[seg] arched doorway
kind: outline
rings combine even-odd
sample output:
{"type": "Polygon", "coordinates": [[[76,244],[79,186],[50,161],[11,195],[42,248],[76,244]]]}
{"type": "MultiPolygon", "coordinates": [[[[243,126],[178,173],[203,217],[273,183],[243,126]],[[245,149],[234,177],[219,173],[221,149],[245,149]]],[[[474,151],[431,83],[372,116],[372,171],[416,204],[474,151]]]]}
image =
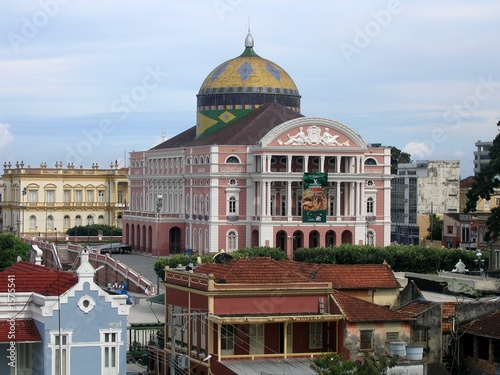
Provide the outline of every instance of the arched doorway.
{"type": "Polygon", "coordinates": [[[169,253],[172,254],[177,254],[181,253],[182,246],[181,237],[181,229],[178,227],[172,227],[169,231],[169,253]]]}
{"type": "Polygon", "coordinates": [[[336,235],[335,231],[331,230],[330,230],[326,232],[325,237],[325,246],[328,247],[334,247],[336,244],[336,235]]]}
{"type": "Polygon", "coordinates": [[[320,246],[320,236],[318,231],[314,230],[309,233],[309,248],[315,248],[320,246]]]}
{"type": "Polygon", "coordinates": [[[293,251],[297,250],[296,249],[304,247],[304,235],[302,231],[295,231],[292,238],[293,240],[293,251]]]}
{"type": "Polygon", "coordinates": [[[287,235],[285,231],[281,230],[276,233],[276,235],[275,246],[286,252],[287,252],[287,235]]]}
{"type": "Polygon", "coordinates": [[[254,247],[258,247],[259,245],[259,231],[257,230],[253,230],[251,236],[251,246],[254,247]]]}
{"type": "Polygon", "coordinates": [[[352,234],[353,233],[349,230],[345,230],[342,232],[341,243],[344,244],[352,244],[353,239],[352,234]]]}

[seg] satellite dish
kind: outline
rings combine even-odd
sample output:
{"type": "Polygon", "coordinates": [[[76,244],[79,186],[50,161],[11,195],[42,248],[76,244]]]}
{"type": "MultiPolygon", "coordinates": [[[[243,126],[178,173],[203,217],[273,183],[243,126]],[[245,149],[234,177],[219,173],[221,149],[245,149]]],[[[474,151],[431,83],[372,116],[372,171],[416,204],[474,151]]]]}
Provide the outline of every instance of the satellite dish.
{"type": "Polygon", "coordinates": [[[216,254],[215,254],[213,258],[214,258],[214,262],[217,264],[225,264],[231,262],[233,259],[233,257],[229,254],[225,252],[220,252],[216,254]]]}

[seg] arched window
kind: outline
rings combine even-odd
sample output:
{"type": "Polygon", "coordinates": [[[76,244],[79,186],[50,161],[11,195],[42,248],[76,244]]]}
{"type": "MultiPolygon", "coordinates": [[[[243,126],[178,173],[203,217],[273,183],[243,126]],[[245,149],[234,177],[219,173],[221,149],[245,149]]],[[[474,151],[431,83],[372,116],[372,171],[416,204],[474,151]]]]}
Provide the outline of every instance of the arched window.
{"type": "Polygon", "coordinates": [[[367,245],[372,245],[372,247],[375,243],[375,239],[374,241],[375,234],[373,230],[368,230],[367,233],[367,245]]]}
{"type": "Polygon", "coordinates": [[[87,225],[93,225],[94,223],[94,219],[92,215],[88,215],[87,218],[87,225]]]}
{"type": "Polygon", "coordinates": [[[29,219],[29,225],[30,229],[36,229],[37,227],[37,220],[35,215],[31,215],[29,219]]]}
{"type": "Polygon", "coordinates": [[[66,216],[65,214],[63,222],[63,226],[66,230],[66,228],[70,228],[70,218],[67,214],[66,216]]]}
{"type": "Polygon", "coordinates": [[[207,194],[206,199],[206,205],[205,209],[206,215],[209,215],[210,214],[209,207],[210,209],[210,204],[209,197],[207,194]]]}
{"type": "Polygon", "coordinates": [[[237,249],[237,242],[238,236],[236,231],[234,230],[230,230],[227,235],[227,244],[226,249],[227,247],[227,251],[236,251],[237,249]]]}
{"type": "Polygon", "coordinates": [[[366,159],[364,164],[367,165],[377,165],[377,163],[375,159],[373,158],[368,158],[366,159]]]}
{"type": "Polygon", "coordinates": [[[198,200],[196,194],[193,198],[193,214],[198,214],[198,200]]]}
{"type": "Polygon", "coordinates": [[[75,219],[75,226],[81,226],[82,224],[82,219],[80,215],[77,215],[75,219]]]}
{"type": "Polygon", "coordinates": [[[371,197],[370,196],[367,200],[366,212],[370,214],[373,214],[374,210],[374,199],[371,197]]]}
{"type": "Polygon", "coordinates": [[[238,163],[239,165],[240,161],[236,156],[231,156],[226,159],[226,163],[238,163]]]}
{"type": "Polygon", "coordinates": [[[50,214],[47,218],[47,224],[46,222],[47,229],[54,229],[54,217],[51,215],[50,214]]]}
{"type": "Polygon", "coordinates": [[[100,225],[104,225],[104,217],[103,215],[99,215],[98,220],[98,224],[100,225]]]}

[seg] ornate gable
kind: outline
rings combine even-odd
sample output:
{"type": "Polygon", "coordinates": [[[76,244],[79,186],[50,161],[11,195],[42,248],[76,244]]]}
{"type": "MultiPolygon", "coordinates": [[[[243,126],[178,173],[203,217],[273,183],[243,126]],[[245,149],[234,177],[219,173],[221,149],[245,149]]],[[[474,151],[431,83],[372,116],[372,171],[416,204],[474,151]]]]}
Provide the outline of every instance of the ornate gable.
{"type": "Polygon", "coordinates": [[[368,146],[359,135],[346,126],[335,121],[321,118],[304,117],[285,122],[272,130],[262,138],[261,143],[263,146],[278,147],[310,147],[333,148],[360,148],[364,149],[368,146]]]}

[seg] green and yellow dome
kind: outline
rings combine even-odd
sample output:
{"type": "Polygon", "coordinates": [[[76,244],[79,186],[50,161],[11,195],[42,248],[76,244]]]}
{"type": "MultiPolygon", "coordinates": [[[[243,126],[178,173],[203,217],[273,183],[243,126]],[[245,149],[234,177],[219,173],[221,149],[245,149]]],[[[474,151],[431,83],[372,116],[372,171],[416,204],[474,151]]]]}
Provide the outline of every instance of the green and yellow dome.
{"type": "Polygon", "coordinates": [[[268,102],[277,102],[295,111],[300,112],[300,97],[297,87],[289,75],[278,65],[257,55],[253,49],[254,44],[252,36],[248,34],[245,41],[245,51],[239,56],[223,63],[216,67],[207,77],[204,81],[197,96],[197,139],[202,138],[223,128],[238,120],[253,110],[268,102]]]}

